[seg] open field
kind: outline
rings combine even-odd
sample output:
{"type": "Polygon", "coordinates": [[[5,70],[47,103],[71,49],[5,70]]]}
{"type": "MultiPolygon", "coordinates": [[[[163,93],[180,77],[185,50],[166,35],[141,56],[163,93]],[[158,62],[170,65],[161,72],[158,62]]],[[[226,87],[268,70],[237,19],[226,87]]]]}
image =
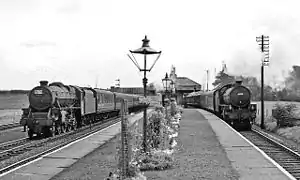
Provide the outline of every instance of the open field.
{"type": "Polygon", "coordinates": [[[28,98],[27,94],[0,94],[0,110],[11,109],[22,109],[20,108],[28,107],[28,98]]]}
{"type": "Polygon", "coordinates": [[[28,107],[29,101],[28,103],[28,98],[27,94],[0,94],[0,125],[5,124],[7,124],[19,122],[22,112],[22,108],[28,107]]]}
{"type": "MultiPolygon", "coordinates": [[[[282,104],[292,104],[290,103],[297,105],[298,109],[297,112],[299,119],[300,117],[300,102],[294,102],[278,101],[264,101],[264,107],[265,111],[264,115],[267,117],[271,116],[272,114],[272,109],[276,108],[275,107],[276,102],[277,103],[282,104]]],[[[260,116],[261,108],[261,102],[254,102],[257,103],[257,117],[259,117],[260,119],[261,114],[260,116]]]]}

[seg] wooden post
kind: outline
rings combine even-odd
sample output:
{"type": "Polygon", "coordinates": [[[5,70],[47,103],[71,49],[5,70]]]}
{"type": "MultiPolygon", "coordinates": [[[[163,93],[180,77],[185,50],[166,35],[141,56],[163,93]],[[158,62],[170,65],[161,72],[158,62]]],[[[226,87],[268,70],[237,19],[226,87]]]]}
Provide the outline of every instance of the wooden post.
{"type": "Polygon", "coordinates": [[[165,116],[168,127],[170,124],[169,120],[170,122],[168,115],[168,109],[167,111],[168,106],[166,104],[165,108],[165,112],[166,116],[165,116]]]}
{"type": "Polygon", "coordinates": [[[128,143],[128,128],[127,117],[128,109],[127,100],[122,100],[121,103],[121,144],[122,142],[121,149],[122,154],[121,161],[121,178],[122,180],[125,179],[128,173],[129,165],[129,160],[128,143]]]}

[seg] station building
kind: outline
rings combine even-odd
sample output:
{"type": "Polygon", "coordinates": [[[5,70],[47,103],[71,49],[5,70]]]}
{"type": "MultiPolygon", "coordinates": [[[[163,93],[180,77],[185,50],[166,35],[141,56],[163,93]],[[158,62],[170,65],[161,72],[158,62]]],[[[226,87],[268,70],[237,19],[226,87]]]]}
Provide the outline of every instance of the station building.
{"type": "Polygon", "coordinates": [[[201,85],[194,81],[186,77],[178,77],[176,73],[176,69],[173,65],[171,68],[170,76],[169,76],[172,80],[174,84],[174,87],[172,91],[175,93],[175,97],[178,105],[183,103],[183,96],[186,94],[196,91],[200,91],[201,89],[201,85]]]}

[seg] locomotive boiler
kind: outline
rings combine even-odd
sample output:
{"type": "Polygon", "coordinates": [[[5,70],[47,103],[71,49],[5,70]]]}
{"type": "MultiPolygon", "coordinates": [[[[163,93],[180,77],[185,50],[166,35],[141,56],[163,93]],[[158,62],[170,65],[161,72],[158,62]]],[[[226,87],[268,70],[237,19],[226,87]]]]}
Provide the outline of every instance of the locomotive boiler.
{"type": "Polygon", "coordinates": [[[71,106],[75,104],[77,99],[74,88],[70,86],[66,86],[61,83],[57,82],[51,83],[48,87],[48,82],[46,81],[41,81],[39,86],[36,87],[31,90],[29,94],[29,103],[32,108],[39,111],[46,110],[52,107],[67,107],[71,106]]]}

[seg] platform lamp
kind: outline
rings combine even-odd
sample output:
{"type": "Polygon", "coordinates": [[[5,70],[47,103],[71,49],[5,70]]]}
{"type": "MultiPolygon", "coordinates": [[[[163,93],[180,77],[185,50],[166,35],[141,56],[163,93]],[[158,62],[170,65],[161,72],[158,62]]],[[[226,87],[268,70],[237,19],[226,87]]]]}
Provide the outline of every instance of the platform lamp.
{"type": "MultiPolygon", "coordinates": [[[[144,96],[146,99],[147,95],[147,82],[146,73],[147,71],[150,72],[156,63],[159,58],[161,54],[161,51],[157,51],[153,49],[149,46],[149,38],[148,40],[146,35],[145,38],[141,41],[143,41],[142,47],[132,51],[133,50],[129,50],[131,54],[131,57],[128,53],[128,56],[130,59],[135,65],[139,70],[144,72],[143,84],[144,92],[144,96]],[[147,63],[147,55],[154,55],[157,56],[153,59],[156,59],[151,63],[147,63]],[[139,61],[144,62],[144,65],[142,69],[138,62],[139,61]],[[134,54],[139,55],[143,56],[141,57],[135,57],[134,54]]],[[[144,108],[143,127],[143,149],[145,153],[147,150],[146,128],[147,126],[147,107],[144,108]]]]}
{"type": "Polygon", "coordinates": [[[172,80],[169,78],[167,73],[166,72],[165,78],[162,79],[163,86],[165,91],[165,96],[163,100],[163,106],[165,106],[166,119],[168,119],[168,109],[167,111],[168,104],[165,104],[164,99],[165,101],[165,98],[169,99],[170,97],[169,98],[170,88],[171,88],[170,85],[172,80]]]}
{"type": "Polygon", "coordinates": [[[163,86],[165,91],[165,94],[167,98],[171,98],[169,96],[171,88],[170,84],[171,86],[171,81],[172,81],[168,76],[168,75],[166,72],[165,78],[162,79],[163,86]]]}

